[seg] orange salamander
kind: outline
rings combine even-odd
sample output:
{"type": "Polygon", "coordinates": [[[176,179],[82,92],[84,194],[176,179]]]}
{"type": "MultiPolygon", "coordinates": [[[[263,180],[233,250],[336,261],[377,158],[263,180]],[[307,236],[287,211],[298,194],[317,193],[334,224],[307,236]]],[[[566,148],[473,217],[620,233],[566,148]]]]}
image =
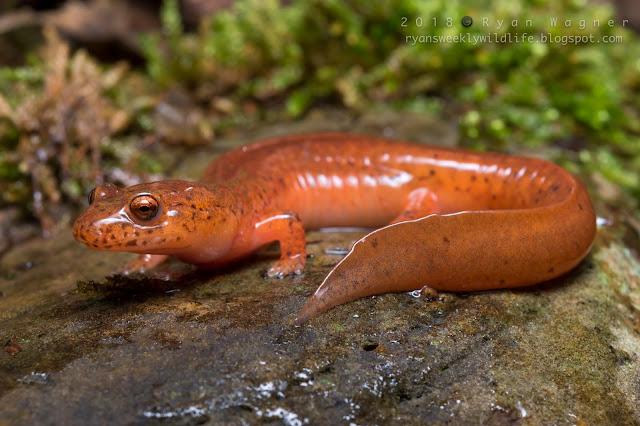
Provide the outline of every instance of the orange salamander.
{"type": "Polygon", "coordinates": [[[535,284],[562,275],[576,266],[587,254],[595,237],[596,223],[593,206],[583,184],[559,166],[537,159],[426,146],[361,135],[336,133],[316,133],[273,138],[224,153],[210,165],[199,184],[185,181],[160,181],[121,189],[107,182],[91,191],[89,208],[74,222],[74,237],[92,249],[135,252],[141,256],[123,267],[123,272],[145,271],[166,259],[169,255],[202,268],[215,268],[245,256],[268,242],[280,241],[281,257],[267,272],[271,277],[302,273],[306,260],[305,229],[348,226],[381,227],[359,240],[308,300],[296,318],[297,325],[332,307],[367,295],[414,290],[427,286],[443,291],[468,291],[509,288],[535,284]]]}

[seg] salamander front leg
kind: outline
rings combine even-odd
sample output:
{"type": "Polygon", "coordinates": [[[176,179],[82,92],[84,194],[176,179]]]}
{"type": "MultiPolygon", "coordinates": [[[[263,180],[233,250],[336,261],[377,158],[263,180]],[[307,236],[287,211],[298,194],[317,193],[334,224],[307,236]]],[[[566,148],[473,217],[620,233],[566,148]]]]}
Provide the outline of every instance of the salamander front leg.
{"type": "Polygon", "coordinates": [[[123,265],[116,269],[115,273],[126,275],[130,275],[136,273],[143,273],[151,269],[165,261],[168,257],[167,255],[163,255],[141,254],[139,257],[123,265]]]}
{"type": "Polygon", "coordinates": [[[280,242],[281,253],[281,257],[268,271],[268,276],[276,276],[281,278],[290,274],[299,274],[303,271],[306,260],[306,238],[304,229],[302,223],[299,218],[295,213],[284,213],[271,216],[257,223],[255,226],[252,243],[256,247],[276,240],[280,242]]]}

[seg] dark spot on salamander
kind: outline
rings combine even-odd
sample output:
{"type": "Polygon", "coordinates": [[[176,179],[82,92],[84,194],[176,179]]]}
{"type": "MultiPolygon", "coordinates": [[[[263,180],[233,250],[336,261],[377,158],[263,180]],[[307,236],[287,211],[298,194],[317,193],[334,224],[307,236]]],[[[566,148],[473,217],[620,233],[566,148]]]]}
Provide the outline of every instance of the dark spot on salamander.
{"type": "Polygon", "coordinates": [[[113,233],[110,237],[111,240],[114,240],[116,238],[114,234],[113,233]]]}
{"type": "Polygon", "coordinates": [[[145,246],[147,245],[148,241],[146,241],[146,240],[142,242],[142,245],[145,246]]]}
{"type": "Polygon", "coordinates": [[[176,238],[176,241],[180,241],[181,239],[180,235],[179,237],[178,235],[176,238]]]}
{"type": "Polygon", "coordinates": [[[196,212],[192,212],[192,220],[195,220],[196,214],[196,212]]]}
{"type": "Polygon", "coordinates": [[[149,229],[148,231],[147,229],[147,234],[152,234],[154,232],[153,229],[149,229]]]}
{"type": "Polygon", "coordinates": [[[166,242],[166,238],[164,238],[161,240],[161,244],[162,243],[166,242]]]}
{"type": "Polygon", "coordinates": [[[486,183],[490,182],[489,181],[488,177],[484,177],[484,182],[486,183]]]}
{"type": "Polygon", "coordinates": [[[459,186],[455,186],[455,188],[454,188],[456,192],[459,192],[460,191],[460,187],[459,186]]]}
{"type": "Polygon", "coordinates": [[[505,264],[503,265],[507,265],[508,263],[508,259],[504,259],[503,263],[505,264]]]}
{"type": "Polygon", "coordinates": [[[471,175],[471,181],[474,182],[478,179],[477,178],[475,175],[471,175]]]}
{"type": "Polygon", "coordinates": [[[125,236],[123,237],[127,237],[128,236],[128,232],[125,231],[123,235],[125,236]]]}
{"type": "Polygon", "coordinates": [[[98,243],[99,239],[100,238],[95,238],[93,241],[94,245],[96,243],[98,243]]]}
{"type": "Polygon", "coordinates": [[[186,223],[182,223],[182,227],[188,232],[192,232],[189,228],[186,223]]]}
{"type": "Polygon", "coordinates": [[[502,278],[499,282],[500,285],[505,285],[505,280],[503,279],[502,278]]]}
{"type": "Polygon", "coordinates": [[[431,169],[429,173],[430,173],[431,176],[434,176],[436,172],[432,169],[431,169]]]}
{"type": "Polygon", "coordinates": [[[106,236],[105,236],[102,241],[103,244],[107,244],[108,241],[106,236]]]}
{"type": "Polygon", "coordinates": [[[579,202],[579,206],[578,204],[580,210],[583,210],[583,208],[581,204],[579,202]]]}
{"type": "Polygon", "coordinates": [[[112,245],[106,245],[102,248],[108,249],[112,248],[112,245]]]}
{"type": "Polygon", "coordinates": [[[559,187],[558,185],[553,185],[551,188],[551,190],[555,192],[556,191],[560,188],[559,187]]]}
{"type": "Polygon", "coordinates": [[[553,273],[554,272],[554,268],[552,266],[548,271],[548,273],[553,273]]]}
{"type": "Polygon", "coordinates": [[[205,219],[210,220],[211,219],[211,215],[207,215],[207,218],[205,219]]]}
{"type": "Polygon", "coordinates": [[[191,204],[191,208],[194,209],[196,209],[196,205],[195,204],[191,204]]]}
{"type": "Polygon", "coordinates": [[[492,200],[496,200],[497,198],[495,194],[492,194],[492,200]]]}
{"type": "Polygon", "coordinates": [[[371,241],[371,244],[374,249],[378,246],[378,243],[377,238],[373,238],[371,241]]]}
{"type": "Polygon", "coordinates": [[[450,242],[450,240],[445,236],[443,236],[443,239],[444,243],[449,244],[450,242]]]}
{"type": "Polygon", "coordinates": [[[138,231],[134,231],[134,235],[137,236],[139,236],[140,235],[138,231]]]}
{"type": "Polygon", "coordinates": [[[137,246],[137,241],[135,240],[133,240],[128,242],[124,245],[129,246],[137,246]]]}

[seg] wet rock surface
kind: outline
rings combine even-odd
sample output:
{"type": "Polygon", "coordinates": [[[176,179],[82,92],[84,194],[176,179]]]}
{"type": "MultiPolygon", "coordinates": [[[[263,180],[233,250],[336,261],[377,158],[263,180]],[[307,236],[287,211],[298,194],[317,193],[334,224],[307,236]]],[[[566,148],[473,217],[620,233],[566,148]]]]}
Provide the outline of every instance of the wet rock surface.
{"type": "MultiPolygon", "coordinates": [[[[298,327],[292,325],[295,314],[341,256],[326,253],[337,247],[346,247],[363,233],[308,232],[308,265],[303,275],[282,280],[261,278],[277,256],[277,246],[267,247],[246,261],[215,273],[196,271],[175,261],[167,266],[181,277],[169,281],[109,276],[114,268],[134,255],[91,251],[73,240],[70,230],[47,240],[35,239],[13,248],[0,260],[0,343],[6,344],[0,354],[0,424],[150,424],[167,421],[173,424],[274,422],[280,424],[488,423],[640,424],[640,266],[636,253],[621,243],[631,237],[621,224],[600,230],[594,249],[584,262],[569,275],[531,289],[467,294],[442,293],[432,302],[403,293],[366,298],[337,307],[298,327]]],[[[229,149],[235,143],[273,134],[310,130],[354,130],[364,122],[386,123],[386,118],[368,118],[356,122],[337,119],[263,130],[259,134],[226,141],[208,153],[229,149]]],[[[200,154],[192,155],[193,163],[185,162],[171,174],[196,178],[205,165],[200,154]]],[[[407,132],[435,135],[417,125],[407,132]]],[[[444,130],[439,140],[456,137],[444,130]]],[[[393,135],[411,139],[413,134],[393,135]]]]}

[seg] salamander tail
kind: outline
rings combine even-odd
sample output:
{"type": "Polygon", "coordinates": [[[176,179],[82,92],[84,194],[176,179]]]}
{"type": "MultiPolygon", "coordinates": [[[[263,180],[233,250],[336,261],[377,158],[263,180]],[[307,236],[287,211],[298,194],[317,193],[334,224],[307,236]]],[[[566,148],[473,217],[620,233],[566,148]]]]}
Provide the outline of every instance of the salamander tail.
{"type": "Polygon", "coordinates": [[[407,291],[422,287],[412,279],[397,280],[395,265],[381,261],[386,258],[393,257],[398,248],[405,246],[398,241],[403,236],[406,227],[396,223],[372,232],[356,242],[349,253],[335,267],[328,275],[316,291],[307,301],[295,318],[295,324],[300,325],[316,315],[335,306],[367,296],[396,291],[407,291]],[[394,231],[389,231],[389,227],[394,227],[394,231]]]}

